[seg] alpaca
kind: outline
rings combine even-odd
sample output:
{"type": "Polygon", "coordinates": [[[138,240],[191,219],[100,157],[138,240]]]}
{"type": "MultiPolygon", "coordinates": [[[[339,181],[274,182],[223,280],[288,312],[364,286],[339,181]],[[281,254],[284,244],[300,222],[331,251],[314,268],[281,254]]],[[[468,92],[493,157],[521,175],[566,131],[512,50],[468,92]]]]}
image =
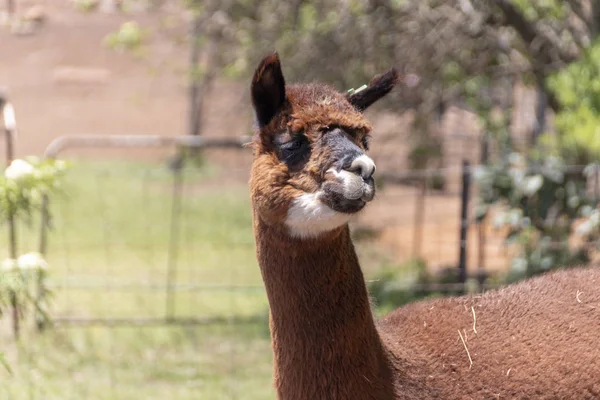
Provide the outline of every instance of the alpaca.
{"type": "Polygon", "coordinates": [[[270,305],[270,326],[274,359],[274,384],[279,398],[287,400],[486,399],[600,399],[600,269],[575,269],[552,273],[485,294],[433,300],[411,304],[395,311],[378,321],[374,321],[364,280],[349,232],[348,222],[374,198],[374,162],[366,155],[370,126],[362,112],[390,91],[398,79],[395,69],[374,77],[365,89],[342,94],[328,86],[317,84],[285,84],[278,55],[274,53],[261,61],[252,78],[251,96],[258,126],[253,143],[254,155],[250,183],[257,256],[270,305]]]}

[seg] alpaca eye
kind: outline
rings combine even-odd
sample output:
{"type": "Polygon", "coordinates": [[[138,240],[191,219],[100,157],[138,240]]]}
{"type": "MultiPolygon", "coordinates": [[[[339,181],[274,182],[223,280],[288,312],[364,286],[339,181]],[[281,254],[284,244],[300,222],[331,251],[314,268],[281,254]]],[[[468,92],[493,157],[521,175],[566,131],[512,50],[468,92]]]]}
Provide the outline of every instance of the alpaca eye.
{"type": "Polygon", "coordinates": [[[305,159],[310,152],[310,144],[306,136],[302,135],[296,135],[289,141],[280,145],[279,147],[280,151],[280,159],[289,165],[293,165],[297,164],[305,159]]]}
{"type": "Polygon", "coordinates": [[[281,148],[288,151],[292,151],[300,149],[303,145],[303,142],[300,140],[293,140],[289,142],[282,145],[281,148]]]}

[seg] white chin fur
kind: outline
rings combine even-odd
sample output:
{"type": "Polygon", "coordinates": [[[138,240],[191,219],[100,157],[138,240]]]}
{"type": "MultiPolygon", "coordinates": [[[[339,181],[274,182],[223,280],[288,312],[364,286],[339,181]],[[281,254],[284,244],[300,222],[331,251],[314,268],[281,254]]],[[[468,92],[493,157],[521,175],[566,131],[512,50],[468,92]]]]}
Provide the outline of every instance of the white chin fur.
{"type": "Polygon", "coordinates": [[[348,223],[353,215],[336,212],[318,199],[321,193],[319,190],[315,193],[306,193],[296,198],[292,203],[289,209],[285,223],[288,228],[291,235],[295,237],[304,238],[316,237],[325,232],[330,231],[343,225],[348,223]]]}

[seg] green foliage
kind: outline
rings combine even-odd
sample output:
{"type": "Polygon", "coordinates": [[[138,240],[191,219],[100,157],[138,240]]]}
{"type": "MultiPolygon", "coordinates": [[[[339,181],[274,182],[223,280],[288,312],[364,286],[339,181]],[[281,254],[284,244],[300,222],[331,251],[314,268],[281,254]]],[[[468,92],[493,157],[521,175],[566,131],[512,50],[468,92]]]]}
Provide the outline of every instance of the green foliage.
{"type": "Polygon", "coordinates": [[[32,213],[41,206],[43,197],[60,189],[60,178],[69,165],[61,160],[40,160],[35,157],[30,157],[24,160],[18,159],[13,161],[0,178],[0,222],[7,220],[11,215],[15,218],[21,218],[26,221],[30,221],[32,213]]]}
{"type": "Polygon", "coordinates": [[[1,365],[10,373],[12,373],[12,368],[11,370],[10,366],[6,360],[5,355],[3,352],[0,352],[0,365],[1,365]]]}
{"type": "Polygon", "coordinates": [[[586,105],[581,105],[574,109],[564,110],[558,113],[555,120],[556,134],[550,133],[546,133],[539,138],[540,151],[550,153],[564,158],[569,164],[576,165],[586,165],[600,159],[600,114],[592,110],[586,105]]]}
{"type": "Polygon", "coordinates": [[[191,10],[196,13],[201,13],[204,9],[205,6],[202,1],[196,0],[184,0],[183,3],[185,7],[191,10]]]}
{"type": "Polygon", "coordinates": [[[372,279],[368,281],[368,288],[370,296],[374,299],[375,303],[382,312],[387,312],[397,307],[418,299],[414,285],[419,281],[419,277],[424,273],[426,266],[422,260],[411,260],[400,266],[386,266],[372,276],[372,279]]]}
{"type": "Polygon", "coordinates": [[[590,204],[591,200],[586,192],[586,180],[581,170],[566,168],[560,158],[550,156],[529,164],[518,153],[513,153],[496,164],[480,168],[475,173],[475,178],[478,182],[480,193],[480,203],[477,210],[477,218],[484,218],[492,208],[500,208],[493,221],[495,227],[507,229],[506,242],[517,249],[517,255],[513,260],[509,277],[510,281],[534,275],[552,269],[584,262],[589,259],[585,243],[575,248],[569,247],[569,239],[575,221],[590,204]]]}
{"type": "MultiPolygon", "coordinates": [[[[372,276],[368,283],[369,294],[374,300],[380,314],[384,314],[408,303],[427,298],[433,298],[462,293],[459,287],[453,286],[459,283],[458,269],[454,267],[445,268],[434,274],[429,271],[424,261],[419,259],[412,259],[401,265],[386,266],[372,276]]],[[[467,291],[472,286],[467,283],[467,291]]]]}
{"type": "Polygon", "coordinates": [[[10,303],[15,298],[19,313],[23,316],[31,309],[35,312],[36,324],[44,324],[49,322],[48,309],[50,292],[45,285],[47,263],[38,253],[27,253],[15,260],[9,259],[5,260],[0,267],[0,317],[3,313],[3,311],[10,303]]]}
{"type": "MultiPolygon", "coordinates": [[[[408,156],[409,168],[416,170],[423,170],[433,168],[441,168],[444,154],[443,151],[443,143],[442,138],[435,134],[435,128],[432,123],[430,114],[426,113],[417,113],[412,125],[413,129],[409,138],[411,147],[408,156]]],[[[428,184],[431,187],[436,180],[436,186],[444,186],[444,177],[438,174],[436,177],[430,177],[428,184]]]]}
{"type": "MultiPolygon", "coordinates": [[[[583,166],[596,162],[600,157],[600,68],[600,46],[598,43],[585,50],[581,59],[556,73],[547,80],[548,88],[554,92],[561,106],[553,124],[557,133],[546,133],[539,138],[537,146],[530,151],[531,160],[526,162],[524,158],[513,152],[507,128],[508,115],[500,115],[485,103],[477,100],[482,97],[476,95],[488,86],[478,78],[471,78],[465,85],[466,96],[477,101],[471,104],[480,116],[489,138],[496,143],[501,155],[494,165],[487,166],[478,171],[481,203],[478,210],[478,218],[484,218],[490,209],[502,209],[495,216],[494,225],[507,230],[506,242],[517,251],[507,280],[513,281],[555,268],[586,262],[589,258],[590,242],[594,239],[595,229],[590,228],[591,233],[578,245],[569,244],[577,219],[586,215],[593,215],[588,211],[593,203],[586,191],[586,178],[580,168],[566,168],[565,165],[583,166]]],[[[568,5],[564,2],[550,0],[529,2],[519,0],[514,2],[529,20],[538,23],[544,19],[557,21],[568,16],[568,5]]],[[[593,227],[594,218],[584,226],[593,227]]]]}
{"type": "Polygon", "coordinates": [[[513,2],[523,13],[526,19],[530,21],[537,21],[541,19],[561,20],[568,16],[569,8],[568,2],[561,0],[513,0],[513,2]]]}
{"type": "Polygon", "coordinates": [[[593,46],[590,47],[579,61],[572,63],[567,67],[549,78],[548,85],[556,94],[563,107],[570,109],[574,109],[581,105],[585,105],[595,111],[600,111],[600,42],[596,42],[593,46]]]}
{"type": "Polygon", "coordinates": [[[74,5],[76,9],[82,12],[90,12],[94,10],[98,7],[98,0],[74,0],[74,5]]]}
{"type": "Polygon", "coordinates": [[[140,27],[136,21],[129,21],[122,24],[118,31],[109,34],[105,37],[104,42],[105,45],[113,50],[121,52],[130,51],[138,52],[142,49],[143,42],[147,35],[140,27]]]}
{"type": "MultiPolygon", "coordinates": [[[[33,156],[28,158],[13,160],[0,179],[0,223],[12,219],[16,224],[19,220],[29,222],[33,212],[41,206],[44,197],[58,190],[60,186],[59,179],[63,174],[68,165],[64,161],[56,160],[47,160],[41,161],[33,156]]],[[[46,308],[49,292],[44,285],[46,274],[46,261],[37,253],[26,253],[15,259],[5,259],[0,266],[0,317],[8,305],[16,306],[16,312],[23,316],[29,306],[34,309],[38,324],[48,320],[46,308]]],[[[0,352],[0,363],[10,370],[2,354],[0,352]]]]}
{"type": "Polygon", "coordinates": [[[588,49],[582,59],[572,64],[548,79],[548,86],[556,95],[562,107],[561,111],[557,114],[555,123],[557,134],[546,134],[541,140],[544,150],[551,151],[562,156],[568,164],[586,165],[600,159],[600,41],[596,43],[588,49]]]}
{"type": "Polygon", "coordinates": [[[224,66],[222,70],[222,74],[226,77],[232,79],[237,79],[243,76],[246,70],[247,66],[245,59],[239,58],[229,64],[224,66]]]}

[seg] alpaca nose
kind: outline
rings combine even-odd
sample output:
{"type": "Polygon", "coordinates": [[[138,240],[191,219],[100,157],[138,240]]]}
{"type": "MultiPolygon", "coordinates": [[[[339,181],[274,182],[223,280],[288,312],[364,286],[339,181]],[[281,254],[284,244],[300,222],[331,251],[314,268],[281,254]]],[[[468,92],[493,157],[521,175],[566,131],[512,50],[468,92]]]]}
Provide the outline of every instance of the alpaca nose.
{"type": "Polygon", "coordinates": [[[345,168],[347,171],[352,172],[362,177],[366,181],[372,177],[376,169],[375,164],[371,158],[366,155],[362,154],[354,159],[351,163],[349,167],[345,168]]]}

